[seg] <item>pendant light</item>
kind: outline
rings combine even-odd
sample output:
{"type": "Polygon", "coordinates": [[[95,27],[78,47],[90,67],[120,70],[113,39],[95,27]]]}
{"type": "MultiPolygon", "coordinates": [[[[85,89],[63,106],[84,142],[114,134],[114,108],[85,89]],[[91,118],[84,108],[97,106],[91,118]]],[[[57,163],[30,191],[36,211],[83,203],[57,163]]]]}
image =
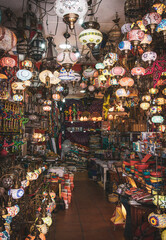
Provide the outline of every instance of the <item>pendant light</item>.
{"type": "Polygon", "coordinates": [[[150,13],[147,13],[143,18],[143,22],[144,26],[149,26],[151,31],[151,34],[153,34],[157,25],[161,22],[162,18],[160,14],[156,12],[155,12],[153,8],[151,8],[150,13]]]}
{"type": "Polygon", "coordinates": [[[144,31],[142,31],[139,27],[137,23],[136,23],[130,32],[127,33],[127,37],[130,42],[131,42],[134,47],[135,52],[140,42],[144,39],[144,35],[145,35],[144,31]]]}

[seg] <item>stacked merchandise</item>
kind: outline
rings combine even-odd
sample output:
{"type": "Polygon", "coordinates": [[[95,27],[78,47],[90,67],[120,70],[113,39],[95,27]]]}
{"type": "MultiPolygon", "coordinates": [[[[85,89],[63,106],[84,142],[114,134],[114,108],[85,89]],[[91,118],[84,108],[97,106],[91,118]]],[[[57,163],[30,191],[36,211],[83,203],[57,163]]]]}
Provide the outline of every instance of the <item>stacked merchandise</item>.
{"type": "Polygon", "coordinates": [[[65,163],[64,165],[70,170],[78,171],[82,171],[86,169],[87,169],[87,164],[89,149],[87,147],[80,145],[76,144],[72,144],[70,151],[68,151],[65,155],[65,163]]]}
{"type": "Polygon", "coordinates": [[[89,145],[89,146],[91,150],[92,151],[96,152],[95,151],[101,148],[101,138],[100,134],[94,134],[90,136],[89,145]]]}

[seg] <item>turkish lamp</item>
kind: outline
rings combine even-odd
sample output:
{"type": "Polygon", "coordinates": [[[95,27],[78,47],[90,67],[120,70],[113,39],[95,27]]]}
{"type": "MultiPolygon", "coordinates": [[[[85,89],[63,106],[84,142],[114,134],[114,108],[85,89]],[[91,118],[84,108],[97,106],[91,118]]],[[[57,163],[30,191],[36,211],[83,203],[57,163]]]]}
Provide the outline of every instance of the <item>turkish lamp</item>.
{"type": "Polygon", "coordinates": [[[142,67],[141,66],[139,62],[137,62],[134,68],[131,69],[131,73],[134,77],[135,75],[138,81],[140,78],[141,75],[142,77],[145,73],[145,69],[142,67]]]}
{"type": "Polygon", "coordinates": [[[124,52],[126,57],[127,57],[128,53],[132,48],[132,46],[130,42],[131,41],[124,40],[126,41],[121,41],[118,46],[118,47],[120,50],[120,51],[124,52]]]}
{"type": "Polygon", "coordinates": [[[146,51],[148,52],[144,52],[142,55],[142,59],[144,62],[148,62],[148,63],[150,66],[153,60],[154,62],[157,58],[157,56],[156,52],[150,51],[146,51]]]}
{"type": "Polygon", "coordinates": [[[166,95],[166,89],[165,87],[162,91],[163,94],[166,95]]]}
{"type": "Polygon", "coordinates": [[[161,124],[165,121],[164,120],[163,116],[159,115],[154,115],[151,119],[152,122],[156,124],[161,124]]]}
{"type": "Polygon", "coordinates": [[[124,35],[131,31],[131,29],[132,23],[125,23],[121,28],[122,35],[123,33],[124,35]]]}
{"type": "Polygon", "coordinates": [[[157,105],[165,105],[165,98],[161,96],[160,95],[157,99],[156,97],[156,101],[157,105]]]}
{"type": "Polygon", "coordinates": [[[158,93],[158,89],[156,88],[151,88],[150,87],[149,92],[151,95],[156,95],[158,93]]]}
{"type": "Polygon", "coordinates": [[[145,111],[149,109],[150,105],[150,103],[148,102],[143,102],[140,104],[140,108],[144,110],[145,111]]]}
{"type": "Polygon", "coordinates": [[[31,69],[32,67],[32,61],[31,61],[27,59],[25,59],[25,60],[21,62],[22,67],[26,69],[31,69]]]}
{"type": "Polygon", "coordinates": [[[68,73],[72,67],[77,61],[78,59],[74,52],[71,51],[67,49],[65,49],[62,53],[58,54],[57,58],[57,62],[63,67],[65,68],[68,73]]]}
{"type": "Polygon", "coordinates": [[[124,98],[122,97],[127,97],[127,93],[125,89],[126,88],[120,88],[118,89],[117,89],[116,93],[115,91],[116,96],[120,98],[120,97],[124,98]]]}
{"type": "Polygon", "coordinates": [[[54,9],[57,15],[61,18],[63,18],[63,21],[69,26],[71,30],[74,29],[74,25],[78,18],[82,18],[83,19],[88,9],[88,5],[86,0],[68,0],[64,1],[60,0],[56,0],[55,2],[54,9]]]}
{"type": "Polygon", "coordinates": [[[16,62],[13,58],[9,57],[3,57],[0,62],[0,65],[3,67],[7,67],[7,72],[9,72],[12,67],[13,69],[16,65],[16,62]]]}
{"type": "Polygon", "coordinates": [[[139,27],[137,23],[136,23],[130,32],[127,33],[127,38],[131,43],[134,47],[134,51],[136,51],[139,44],[143,39],[145,34],[144,31],[142,31],[139,27]]]}
{"type": "Polygon", "coordinates": [[[103,63],[97,63],[95,66],[96,69],[98,70],[99,74],[102,74],[102,70],[104,70],[105,66],[103,63]]]}
{"type": "Polygon", "coordinates": [[[153,4],[153,6],[152,6],[157,12],[157,14],[158,12],[161,16],[164,11],[166,7],[164,3],[163,4],[160,0],[156,0],[153,4]]]}
{"type": "Polygon", "coordinates": [[[119,66],[116,66],[112,68],[111,71],[110,70],[112,76],[116,76],[117,78],[124,75],[126,71],[125,70],[123,67],[119,66]]]}
{"type": "Polygon", "coordinates": [[[155,30],[157,25],[161,22],[162,18],[160,14],[156,12],[154,12],[153,8],[151,12],[146,14],[143,18],[143,22],[144,26],[149,26],[151,31],[151,34],[153,34],[155,30]]]}
{"type": "Polygon", "coordinates": [[[164,18],[163,18],[159,24],[158,24],[156,28],[156,32],[159,32],[157,33],[162,32],[163,33],[164,39],[164,43],[166,43],[166,17],[164,18]]]}
{"type": "Polygon", "coordinates": [[[103,37],[102,33],[99,30],[95,29],[90,28],[83,30],[79,35],[79,41],[83,44],[81,45],[86,45],[92,50],[94,47],[102,42],[103,37]]]}
{"type": "Polygon", "coordinates": [[[140,44],[144,51],[147,47],[147,46],[151,44],[152,40],[152,39],[151,35],[147,34],[145,34],[143,39],[140,44]]]}
{"type": "Polygon", "coordinates": [[[150,102],[151,100],[151,96],[149,95],[145,95],[143,96],[142,97],[142,101],[150,102]]]}
{"type": "Polygon", "coordinates": [[[105,55],[103,63],[106,69],[107,68],[109,71],[110,69],[118,60],[118,55],[115,53],[111,52],[105,55]]]}
{"type": "Polygon", "coordinates": [[[124,77],[119,80],[119,84],[123,87],[132,87],[134,84],[134,80],[132,78],[128,77],[124,77]]]}

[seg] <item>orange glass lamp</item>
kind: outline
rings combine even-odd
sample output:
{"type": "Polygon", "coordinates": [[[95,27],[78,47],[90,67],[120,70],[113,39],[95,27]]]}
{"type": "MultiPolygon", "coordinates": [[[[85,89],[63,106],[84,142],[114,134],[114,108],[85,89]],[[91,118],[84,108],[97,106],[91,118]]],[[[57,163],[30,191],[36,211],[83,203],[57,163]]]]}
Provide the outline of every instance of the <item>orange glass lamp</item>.
{"type": "Polygon", "coordinates": [[[128,77],[125,77],[119,80],[119,84],[123,87],[130,87],[134,85],[134,80],[132,78],[128,77]]]}
{"type": "Polygon", "coordinates": [[[3,67],[12,68],[16,66],[16,62],[13,58],[9,57],[3,57],[1,60],[1,66],[3,67]]]}

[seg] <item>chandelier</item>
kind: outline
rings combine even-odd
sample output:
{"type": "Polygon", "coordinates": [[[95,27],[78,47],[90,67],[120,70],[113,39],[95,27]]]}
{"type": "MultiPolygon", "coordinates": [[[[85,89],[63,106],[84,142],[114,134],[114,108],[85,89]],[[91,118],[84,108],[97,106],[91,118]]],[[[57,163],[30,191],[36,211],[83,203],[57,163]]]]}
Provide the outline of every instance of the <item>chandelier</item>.
{"type": "Polygon", "coordinates": [[[74,29],[74,25],[78,18],[82,18],[83,19],[88,9],[87,1],[85,0],[56,0],[55,3],[54,8],[57,15],[61,18],[63,18],[63,21],[67,24],[68,24],[71,30],[74,29]]]}
{"type": "Polygon", "coordinates": [[[62,52],[63,53],[58,54],[57,58],[57,62],[63,67],[65,68],[67,72],[70,71],[70,70],[75,63],[76,63],[78,59],[75,53],[67,49],[62,52]]]}

